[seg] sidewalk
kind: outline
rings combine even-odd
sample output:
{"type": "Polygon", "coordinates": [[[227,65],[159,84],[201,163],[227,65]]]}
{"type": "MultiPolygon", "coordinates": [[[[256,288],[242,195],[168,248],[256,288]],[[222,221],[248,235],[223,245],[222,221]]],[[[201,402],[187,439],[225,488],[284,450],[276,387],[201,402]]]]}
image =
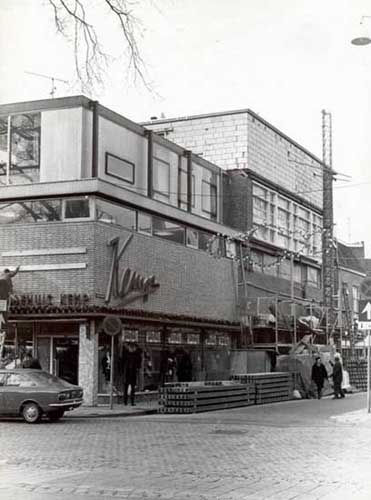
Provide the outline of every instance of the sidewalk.
{"type": "Polygon", "coordinates": [[[102,405],[91,407],[83,406],[68,412],[67,411],[64,418],[100,418],[125,417],[147,415],[158,413],[158,405],[157,401],[139,401],[135,406],[120,404],[114,404],[112,411],[109,405],[102,405]]]}

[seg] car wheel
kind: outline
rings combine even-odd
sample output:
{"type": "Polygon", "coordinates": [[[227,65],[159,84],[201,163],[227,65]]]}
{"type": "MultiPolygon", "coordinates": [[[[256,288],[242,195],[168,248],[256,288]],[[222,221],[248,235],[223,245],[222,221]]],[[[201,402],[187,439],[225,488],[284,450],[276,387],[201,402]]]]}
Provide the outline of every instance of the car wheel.
{"type": "Polygon", "coordinates": [[[40,421],[41,417],[41,412],[40,408],[36,403],[32,402],[27,402],[22,408],[21,413],[24,420],[28,423],[36,423],[40,421]]]}
{"type": "Polygon", "coordinates": [[[48,414],[48,419],[52,422],[56,422],[62,418],[64,414],[64,411],[62,410],[58,410],[60,411],[54,411],[48,414]]]}

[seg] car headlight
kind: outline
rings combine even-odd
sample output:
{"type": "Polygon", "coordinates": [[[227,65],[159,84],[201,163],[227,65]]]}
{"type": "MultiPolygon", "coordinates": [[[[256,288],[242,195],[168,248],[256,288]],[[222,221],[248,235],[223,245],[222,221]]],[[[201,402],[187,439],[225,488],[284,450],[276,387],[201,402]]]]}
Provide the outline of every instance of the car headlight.
{"type": "Polygon", "coordinates": [[[67,392],[61,392],[63,393],[59,393],[58,398],[59,401],[63,401],[69,398],[69,393],[67,392]]]}

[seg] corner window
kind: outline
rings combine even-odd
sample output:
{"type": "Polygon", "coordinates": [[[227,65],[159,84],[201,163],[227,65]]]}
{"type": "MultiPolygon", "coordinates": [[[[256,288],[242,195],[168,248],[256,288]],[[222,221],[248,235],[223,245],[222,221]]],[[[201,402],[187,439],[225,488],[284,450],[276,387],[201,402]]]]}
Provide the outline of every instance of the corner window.
{"type": "Polygon", "coordinates": [[[155,216],[154,215],[152,219],[153,223],[153,235],[172,241],[182,244],[184,244],[185,236],[185,227],[155,216]]]}
{"type": "Polygon", "coordinates": [[[130,184],[135,184],[135,164],[125,159],[119,157],[110,153],[106,153],[105,173],[110,176],[114,177],[130,184]]]}
{"type": "Polygon", "coordinates": [[[170,195],[170,163],[155,157],[153,157],[153,190],[157,193],[168,198],[170,195]]]}
{"type": "Polygon", "coordinates": [[[140,212],[138,212],[137,220],[137,224],[138,232],[151,235],[152,233],[152,218],[150,215],[140,212]]]}
{"type": "Polygon", "coordinates": [[[76,199],[64,199],[64,219],[84,219],[90,217],[90,209],[89,200],[90,199],[87,197],[76,199]]]}
{"type": "Polygon", "coordinates": [[[116,224],[120,226],[134,230],[136,229],[136,212],[132,210],[114,203],[107,202],[98,198],[96,201],[96,220],[100,222],[111,224],[116,224]]]}

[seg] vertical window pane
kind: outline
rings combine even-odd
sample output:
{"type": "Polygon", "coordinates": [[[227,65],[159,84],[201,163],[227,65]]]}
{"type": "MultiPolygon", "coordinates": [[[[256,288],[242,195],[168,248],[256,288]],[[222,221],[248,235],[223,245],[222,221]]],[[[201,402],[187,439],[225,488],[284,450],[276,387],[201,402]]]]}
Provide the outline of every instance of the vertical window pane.
{"type": "Polygon", "coordinates": [[[187,228],[186,231],[186,242],[187,246],[194,248],[198,248],[199,243],[198,242],[199,238],[199,234],[198,231],[190,228],[187,228]]]}
{"type": "Polygon", "coordinates": [[[147,234],[152,234],[152,218],[151,216],[141,212],[138,212],[138,232],[144,233],[147,234]]]}
{"type": "Polygon", "coordinates": [[[6,176],[6,167],[8,159],[8,116],[1,116],[0,119],[0,184],[6,183],[6,179],[2,178],[6,176]]]}
{"type": "Polygon", "coordinates": [[[170,193],[170,165],[169,163],[154,157],[153,160],[153,187],[154,191],[164,196],[169,197],[170,193]]]}
{"type": "Polygon", "coordinates": [[[28,114],[15,115],[11,117],[11,155],[10,178],[10,183],[15,184],[21,184],[39,182],[40,154],[40,131],[41,113],[34,113],[28,114]]]}

